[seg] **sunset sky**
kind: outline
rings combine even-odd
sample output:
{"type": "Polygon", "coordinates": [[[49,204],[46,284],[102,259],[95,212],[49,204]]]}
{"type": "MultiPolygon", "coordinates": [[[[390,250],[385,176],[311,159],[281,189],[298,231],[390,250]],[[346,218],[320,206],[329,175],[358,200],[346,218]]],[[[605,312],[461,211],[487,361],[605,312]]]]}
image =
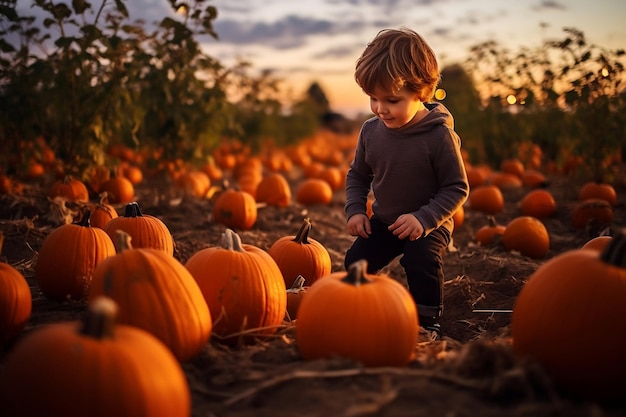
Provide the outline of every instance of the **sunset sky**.
{"type": "MultiPolygon", "coordinates": [[[[251,62],[254,68],[260,70],[271,69],[276,77],[280,78],[293,96],[300,97],[313,80],[319,82],[326,93],[334,110],[351,114],[368,111],[368,101],[353,80],[354,63],[367,43],[382,28],[407,26],[421,33],[434,49],[442,66],[465,60],[470,46],[492,39],[515,52],[521,46],[532,48],[540,46],[547,39],[563,39],[563,27],[572,27],[582,31],[589,42],[611,49],[626,48],[626,1],[620,0],[392,0],[209,0],[204,4],[216,6],[219,14],[214,26],[220,40],[207,39],[203,44],[207,53],[228,66],[239,57],[251,62]]],[[[141,18],[149,22],[158,21],[172,12],[168,0],[130,0],[125,2],[132,18],[141,18]]]]}
{"type": "Polygon", "coordinates": [[[544,40],[564,38],[563,27],[573,27],[584,32],[588,41],[609,48],[626,48],[626,2],[611,0],[522,0],[518,1],[480,0],[314,0],[303,1],[282,0],[213,0],[219,14],[214,26],[221,40],[206,44],[206,51],[226,62],[238,56],[246,58],[257,67],[274,69],[277,75],[292,85],[296,93],[307,87],[311,81],[318,81],[328,96],[334,110],[350,113],[369,111],[367,99],[353,81],[354,63],[369,40],[382,28],[407,26],[421,33],[434,49],[442,66],[464,60],[470,47],[487,40],[494,40],[516,52],[520,46],[531,47],[540,46],[544,40]]]}

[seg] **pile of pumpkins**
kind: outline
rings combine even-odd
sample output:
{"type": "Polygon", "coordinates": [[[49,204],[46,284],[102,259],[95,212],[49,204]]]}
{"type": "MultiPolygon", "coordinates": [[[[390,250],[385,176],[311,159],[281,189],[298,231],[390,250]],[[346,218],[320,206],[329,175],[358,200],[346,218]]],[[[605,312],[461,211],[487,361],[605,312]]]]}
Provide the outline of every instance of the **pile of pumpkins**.
{"type": "MultiPolygon", "coordinates": [[[[331,256],[322,244],[309,236],[311,222],[306,218],[295,235],[278,239],[267,251],[244,243],[234,229],[246,230],[255,226],[257,203],[285,206],[291,203],[289,183],[278,173],[256,178],[252,192],[229,187],[219,190],[214,201],[214,220],[226,226],[221,245],[200,250],[183,264],[174,258],[174,240],[166,225],[159,218],[142,213],[137,202],[128,202],[121,217],[104,201],[87,206],[79,222],[58,227],[44,241],[35,266],[35,278],[42,294],[52,300],[87,299],[87,310],[81,322],[55,324],[34,330],[18,341],[7,357],[0,379],[3,400],[11,407],[33,407],[23,415],[62,415],[92,414],[98,403],[106,415],[132,416],[190,415],[190,393],[180,364],[197,356],[212,337],[231,345],[254,342],[258,338],[275,334],[285,321],[295,319],[296,342],[304,360],[340,355],[353,358],[368,366],[405,366],[412,358],[419,333],[416,307],[405,286],[385,275],[368,275],[366,262],[356,262],[344,272],[331,273],[331,256]],[[58,389],[85,394],[77,401],[58,402],[58,389]],[[112,375],[124,375],[113,384],[108,382],[112,375]],[[55,361],[46,360],[50,352],[58,353],[55,361]],[[142,395],[151,395],[144,402],[137,399],[142,395]],[[28,401],[34,394],[42,401],[28,401]]],[[[517,299],[512,322],[513,347],[519,355],[539,361],[561,386],[578,393],[589,393],[595,398],[615,399],[626,387],[626,369],[618,358],[626,348],[626,329],[622,321],[610,319],[622,313],[626,273],[626,237],[620,234],[600,249],[585,248],[558,255],[546,262],[530,278],[517,299]]],[[[549,252],[549,235],[541,219],[554,215],[556,206],[539,172],[507,173],[503,165],[503,174],[483,184],[467,171],[472,187],[467,208],[491,215],[491,223],[475,233],[478,244],[490,244],[499,238],[505,248],[539,260],[549,252]],[[505,205],[501,188],[521,185],[531,189],[520,204],[521,215],[504,226],[494,221],[505,205]]],[[[9,306],[10,312],[2,312],[0,334],[3,343],[17,341],[31,313],[32,298],[24,277],[12,267],[0,263],[1,306],[9,306]]],[[[588,183],[580,191],[580,202],[572,214],[573,226],[582,228],[590,221],[610,223],[616,196],[606,184],[588,183]]],[[[328,180],[319,180],[302,192],[297,201],[327,204],[334,191],[328,180]]],[[[62,192],[80,194],[83,190],[69,187],[62,192]]]]}
{"type": "MultiPolygon", "coordinates": [[[[621,229],[614,236],[602,235],[591,239],[580,248],[557,254],[541,264],[528,279],[518,296],[514,305],[511,326],[512,348],[519,357],[540,364],[559,389],[580,398],[612,402],[623,402],[623,393],[626,389],[626,361],[621,357],[626,348],[626,320],[621,319],[626,313],[626,229],[621,229]]],[[[550,237],[542,221],[557,214],[557,208],[554,198],[546,187],[547,182],[542,173],[534,169],[526,169],[519,160],[507,160],[502,163],[500,172],[492,172],[486,167],[469,167],[468,178],[472,187],[466,208],[486,214],[488,223],[474,231],[474,241],[480,245],[502,245],[507,250],[538,260],[547,257],[550,246],[550,237]],[[495,216],[503,211],[505,202],[503,191],[512,188],[525,191],[517,206],[521,214],[504,225],[497,223],[495,216]]],[[[613,222],[613,208],[617,202],[616,192],[612,185],[597,181],[589,181],[581,186],[569,211],[563,211],[562,215],[568,216],[574,229],[582,230],[593,225],[598,230],[610,230],[613,222]]]]}
{"type": "Polygon", "coordinates": [[[273,334],[288,320],[296,320],[296,336],[303,359],[311,359],[341,354],[361,361],[368,366],[407,365],[417,342],[417,311],[409,293],[401,284],[387,276],[368,276],[364,265],[360,264],[343,273],[331,273],[331,256],[322,244],[309,236],[312,222],[306,217],[296,234],[277,239],[267,251],[241,242],[240,236],[228,227],[223,234],[221,246],[208,247],[195,253],[183,265],[173,256],[174,241],[166,225],[156,217],[142,213],[137,202],[125,204],[124,214],[110,219],[103,228],[90,225],[91,210],[86,209],[78,222],[59,226],[45,238],[35,263],[35,278],[41,294],[52,300],[87,300],[87,311],[79,322],[48,324],[19,337],[31,315],[32,297],[25,279],[17,270],[5,264],[0,278],[3,288],[15,288],[2,292],[2,306],[10,306],[12,313],[2,313],[1,334],[4,343],[16,343],[8,354],[0,378],[2,402],[12,412],[19,408],[20,415],[92,415],[95,408],[107,415],[130,416],[190,415],[190,394],[180,363],[196,358],[212,337],[228,345],[248,343],[273,334]],[[59,388],[75,393],[79,401],[57,401],[59,388]],[[347,297],[355,299],[356,310],[344,302],[347,297]],[[337,331],[319,333],[331,323],[337,331]],[[377,326],[371,326],[377,317],[387,317],[377,326]],[[381,334],[387,342],[380,346],[381,334]]]}
{"type": "MultiPolygon", "coordinates": [[[[550,237],[543,221],[556,215],[559,208],[552,193],[546,187],[550,184],[542,172],[536,169],[527,169],[521,161],[513,158],[503,160],[497,172],[484,165],[474,166],[467,164],[467,173],[470,186],[470,193],[466,206],[470,210],[483,213],[487,216],[487,223],[474,232],[474,241],[480,245],[501,244],[507,251],[515,251],[534,259],[544,258],[550,250],[550,237]],[[495,216],[504,211],[505,205],[504,191],[513,190],[524,190],[524,194],[516,204],[520,213],[505,225],[496,223],[495,216]]],[[[588,181],[579,190],[577,200],[567,214],[571,219],[572,226],[577,229],[583,229],[589,225],[610,226],[613,220],[613,208],[617,202],[617,196],[614,187],[607,183],[596,181],[588,181]]],[[[463,222],[464,209],[457,214],[456,222],[457,227],[463,222]]]]}

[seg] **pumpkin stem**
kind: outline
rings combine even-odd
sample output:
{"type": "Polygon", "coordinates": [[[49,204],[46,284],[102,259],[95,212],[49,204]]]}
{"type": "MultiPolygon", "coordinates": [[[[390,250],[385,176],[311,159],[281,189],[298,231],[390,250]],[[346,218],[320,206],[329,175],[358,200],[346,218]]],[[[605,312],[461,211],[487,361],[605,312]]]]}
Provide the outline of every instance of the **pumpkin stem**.
{"type": "Polygon", "coordinates": [[[116,230],[116,239],[115,244],[116,252],[119,253],[125,250],[132,249],[132,245],[131,243],[132,237],[126,232],[120,229],[116,230]]]}
{"type": "Polygon", "coordinates": [[[626,228],[621,230],[621,232],[615,235],[610,241],[600,255],[600,259],[604,262],[617,267],[626,268],[626,228]]]}
{"type": "Polygon", "coordinates": [[[81,323],[80,334],[98,339],[113,338],[115,319],[118,308],[114,300],[108,297],[103,296],[99,296],[92,301],[89,306],[87,312],[83,318],[81,323]]]}
{"type": "Polygon", "coordinates": [[[305,218],[299,230],[293,240],[295,242],[303,244],[309,244],[308,240],[308,236],[309,232],[310,231],[312,226],[309,218],[305,218]]]}
{"type": "Polygon", "coordinates": [[[487,218],[488,225],[489,227],[493,227],[497,226],[497,223],[495,217],[492,215],[488,215],[487,218]]]}
{"type": "Polygon", "coordinates": [[[235,251],[240,252],[245,252],[242,243],[240,236],[231,229],[227,229],[222,236],[222,246],[226,249],[235,251]]]}
{"type": "Polygon", "coordinates": [[[139,217],[143,216],[143,215],[140,210],[139,206],[137,202],[130,202],[132,203],[128,203],[125,207],[125,212],[124,217],[139,217]]]}
{"type": "Polygon", "coordinates": [[[108,204],[108,193],[107,191],[103,191],[100,195],[99,204],[104,206],[104,205],[108,204]]]}
{"type": "Polygon", "coordinates": [[[358,286],[366,284],[373,282],[366,277],[366,273],[368,264],[364,258],[353,263],[348,267],[347,274],[342,280],[343,282],[358,286]]]}
{"type": "Polygon", "coordinates": [[[82,217],[79,222],[76,223],[77,225],[85,227],[90,227],[90,222],[91,210],[87,209],[84,212],[82,217]]]}
{"type": "Polygon", "coordinates": [[[294,281],[292,285],[287,291],[289,293],[296,293],[303,290],[304,288],[305,279],[302,275],[298,275],[294,281]]]}

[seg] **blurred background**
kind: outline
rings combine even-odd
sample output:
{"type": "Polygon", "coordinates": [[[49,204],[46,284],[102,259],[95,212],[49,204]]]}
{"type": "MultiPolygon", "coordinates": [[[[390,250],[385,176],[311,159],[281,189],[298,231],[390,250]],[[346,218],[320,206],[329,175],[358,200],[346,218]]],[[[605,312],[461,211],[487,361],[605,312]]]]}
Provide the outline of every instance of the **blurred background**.
{"type": "Polygon", "coordinates": [[[66,166],[58,169],[81,175],[93,164],[116,165],[108,150],[118,145],[136,150],[152,148],[154,161],[166,155],[194,164],[206,161],[223,141],[241,142],[255,154],[269,143],[283,148],[311,138],[320,129],[353,136],[369,113],[368,100],[353,80],[354,63],[367,43],[383,28],[406,26],[421,33],[437,53],[443,75],[437,99],[451,109],[469,161],[496,166],[503,158],[517,157],[520,149],[540,148],[544,164],[559,170],[579,169],[584,158],[586,175],[603,178],[614,176],[609,166],[624,156],[625,119],[623,85],[624,51],[626,3],[609,0],[535,1],[508,2],[476,0],[394,0],[234,1],[221,0],[179,1],[175,0],[25,1],[0,1],[0,137],[10,151],[0,158],[2,170],[13,175],[25,171],[48,147],[66,166]]]}

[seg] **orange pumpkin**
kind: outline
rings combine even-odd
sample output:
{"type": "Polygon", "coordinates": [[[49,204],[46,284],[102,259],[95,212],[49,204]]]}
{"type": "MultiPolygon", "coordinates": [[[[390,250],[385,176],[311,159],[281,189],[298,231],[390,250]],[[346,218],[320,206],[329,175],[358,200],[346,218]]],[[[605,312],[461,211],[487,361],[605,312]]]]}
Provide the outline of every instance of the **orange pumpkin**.
{"type": "Polygon", "coordinates": [[[358,361],[369,367],[384,366],[406,366],[413,355],[418,338],[418,324],[417,309],[412,297],[406,288],[395,280],[384,274],[372,275],[366,273],[367,267],[366,261],[362,260],[351,265],[347,272],[337,272],[329,275],[311,285],[301,302],[296,323],[296,343],[304,360],[342,356],[358,361]]]}
{"type": "MultiPolygon", "coordinates": [[[[127,178],[133,185],[139,185],[143,180],[143,173],[140,167],[133,165],[126,165],[121,169],[123,177],[127,178]]],[[[131,199],[135,197],[131,197],[131,199]]]]}
{"type": "Polygon", "coordinates": [[[301,181],[296,188],[296,201],[301,204],[306,205],[314,205],[318,204],[323,205],[327,205],[332,201],[333,193],[332,188],[328,182],[319,178],[308,178],[301,181]]]}
{"type": "Polygon", "coordinates": [[[98,264],[108,257],[115,254],[115,247],[109,235],[102,229],[90,226],[89,222],[90,212],[86,211],[82,219],[77,223],[65,224],[52,231],[44,240],[35,265],[35,278],[43,295],[52,300],[59,300],[72,299],[79,300],[86,297],[91,286],[94,271],[98,264]]]}
{"type": "Polygon", "coordinates": [[[192,170],[182,174],[177,180],[177,184],[183,189],[185,195],[194,198],[205,198],[211,186],[211,181],[209,177],[205,172],[198,170],[192,170]]]}
{"type": "Polygon", "coordinates": [[[530,189],[541,188],[548,186],[548,181],[544,174],[537,170],[532,169],[528,169],[523,172],[521,179],[522,179],[522,184],[526,187],[530,189]]]}
{"type": "Polygon", "coordinates": [[[626,302],[626,237],[623,233],[614,237],[610,244],[600,253],[592,250],[571,250],[558,255],[541,265],[530,277],[518,295],[512,317],[512,338],[514,351],[520,356],[528,357],[540,363],[559,387],[580,397],[595,400],[623,401],[626,384],[626,362],[623,357],[626,347],[626,302]]]}
{"type": "Polygon", "coordinates": [[[514,174],[500,171],[500,172],[493,172],[489,179],[490,184],[494,185],[503,190],[511,190],[518,189],[522,187],[522,181],[520,177],[514,174]]]}
{"type": "Polygon", "coordinates": [[[607,235],[598,236],[587,241],[580,249],[585,249],[594,250],[600,252],[610,243],[613,238],[607,235]]]}
{"type": "Polygon", "coordinates": [[[535,189],[528,192],[522,199],[520,203],[520,210],[523,215],[535,217],[540,219],[553,216],[557,210],[557,204],[551,192],[544,189],[535,189]]]}
{"type": "Polygon", "coordinates": [[[466,173],[469,185],[471,189],[485,184],[490,173],[485,171],[485,170],[478,167],[473,167],[467,167],[466,173]]]}
{"type": "Polygon", "coordinates": [[[84,182],[80,180],[73,178],[70,176],[65,176],[63,180],[58,180],[53,183],[49,191],[48,196],[50,198],[61,197],[73,202],[89,202],[89,192],[84,182]]]}
{"type": "Polygon", "coordinates": [[[579,201],[583,201],[589,199],[601,199],[607,201],[611,206],[615,206],[617,202],[617,195],[615,189],[611,184],[601,182],[591,181],[586,183],[580,188],[578,198],[579,201]]]}
{"type": "Polygon", "coordinates": [[[127,178],[122,176],[118,176],[109,179],[100,185],[100,192],[107,192],[110,203],[117,204],[124,204],[132,202],[135,198],[135,189],[133,183],[127,178]]]}
{"type": "Polygon", "coordinates": [[[143,214],[137,202],[133,202],[126,205],[124,215],[114,218],[106,224],[104,229],[114,242],[117,238],[117,231],[122,230],[130,235],[135,248],[152,248],[161,250],[170,255],[174,254],[174,240],[167,226],[157,217],[143,214]]]}
{"type": "Polygon", "coordinates": [[[213,210],[213,215],[215,222],[222,224],[230,228],[245,230],[251,229],[256,222],[258,214],[257,204],[255,198],[249,193],[245,191],[228,188],[219,194],[215,200],[213,210]]]}
{"type": "Polygon", "coordinates": [[[463,206],[460,206],[454,213],[452,217],[454,222],[454,230],[456,230],[461,227],[464,223],[465,219],[465,211],[463,206]]]}
{"type": "Polygon", "coordinates": [[[326,166],[316,175],[316,179],[317,178],[324,180],[330,185],[332,190],[335,191],[339,189],[344,185],[345,181],[345,176],[340,168],[336,166],[326,166]]]}
{"type": "Polygon", "coordinates": [[[504,207],[504,198],[500,188],[492,184],[484,185],[471,189],[469,197],[469,207],[473,210],[484,212],[492,215],[503,211],[504,207]]]}
{"type": "MultiPolygon", "coordinates": [[[[32,309],[32,297],[29,285],[24,276],[14,267],[4,262],[0,262],[0,345],[14,341],[24,328],[31,315],[32,309]]],[[[0,254],[4,237],[0,232],[0,254]]]]}
{"type": "Polygon", "coordinates": [[[590,198],[577,203],[573,208],[572,215],[572,225],[578,229],[582,229],[592,224],[600,227],[609,225],[612,223],[614,214],[612,206],[604,199],[594,198],[590,198]]]}
{"type": "Polygon", "coordinates": [[[312,226],[309,218],[305,218],[300,228],[295,236],[284,236],[275,241],[268,250],[269,255],[275,260],[282,273],[286,286],[291,286],[295,277],[300,275],[304,277],[310,285],[320,278],[329,274],[332,267],[330,255],[326,248],[318,241],[309,237],[309,234],[312,226]]]}
{"type": "Polygon", "coordinates": [[[474,241],[484,246],[488,245],[492,243],[497,239],[501,239],[501,238],[504,233],[506,226],[497,223],[495,217],[491,216],[488,216],[488,224],[480,227],[476,232],[474,236],[474,241]]]}
{"type": "Polygon", "coordinates": [[[502,159],[500,166],[500,170],[504,173],[512,174],[521,179],[523,173],[525,169],[524,165],[520,159],[514,158],[508,158],[503,160],[502,159]]]}
{"type": "Polygon", "coordinates": [[[265,203],[271,206],[282,207],[287,207],[291,202],[292,195],[290,186],[285,176],[277,172],[273,172],[263,177],[256,189],[256,202],[265,203]]]}
{"type": "Polygon", "coordinates": [[[227,343],[252,342],[255,338],[245,335],[249,332],[260,336],[274,334],[284,318],[286,307],[286,288],[281,272],[273,258],[265,251],[253,245],[242,244],[240,236],[228,228],[223,235],[222,247],[208,247],[197,252],[189,258],[185,265],[198,284],[214,319],[213,333],[227,343]]]}
{"type": "Polygon", "coordinates": [[[106,193],[102,193],[99,202],[95,203],[87,203],[86,208],[91,212],[90,219],[89,218],[91,227],[96,227],[104,229],[107,223],[111,220],[120,216],[118,214],[114,207],[108,203],[108,199],[106,193]]]}
{"type": "Polygon", "coordinates": [[[111,297],[119,306],[118,323],[136,326],[150,332],[165,344],[179,360],[185,361],[194,357],[203,349],[210,337],[212,329],[212,318],[203,296],[197,284],[189,272],[177,259],[161,250],[150,248],[133,248],[130,235],[120,230],[116,235],[117,254],[106,259],[97,266],[93,274],[93,281],[89,296],[90,302],[99,296],[111,297]]]}
{"type": "Polygon", "coordinates": [[[6,358],[0,382],[0,394],[5,415],[29,417],[42,416],[65,416],[69,417],[86,416],[150,417],[191,416],[191,397],[186,377],[179,363],[164,345],[147,332],[132,326],[115,325],[115,304],[110,300],[99,299],[91,303],[81,322],[65,322],[50,324],[37,329],[18,342],[6,358]],[[72,399],[64,398],[68,393],[72,393],[72,399]]]}
{"type": "Polygon", "coordinates": [[[293,281],[292,286],[286,290],[287,298],[287,319],[292,321],[297,319],[298,311],[303,298],[308,290],[309,286],[304,286],[305,282],[305,278],[300,275],[293,281]]]}
{"type": "Polygon", "coordinates": [[[548,232],[544,224],[537,218],[530,216],[521,216],[515,218],[508,223],[502,236],[502,242],[505,248],[510,251],[518,251],[523,255],[535,259],[545,257],[549,250],[550,240],[548,232]]]}

